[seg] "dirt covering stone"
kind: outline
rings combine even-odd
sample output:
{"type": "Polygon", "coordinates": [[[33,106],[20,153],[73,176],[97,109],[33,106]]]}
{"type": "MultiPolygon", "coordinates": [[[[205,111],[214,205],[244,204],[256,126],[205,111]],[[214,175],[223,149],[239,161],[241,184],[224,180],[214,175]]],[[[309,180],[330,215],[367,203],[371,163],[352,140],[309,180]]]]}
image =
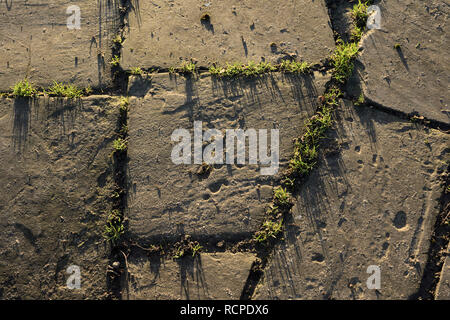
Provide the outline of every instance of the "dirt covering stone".
{"type": "Polygon", "coordinates": [[[121,64],[127,70],[137,67],[150,68],[155,67],[166,68],[179,66],[185,61],[195,61],[199,67],[208,67],[214,63],[222,64],[229,63],[245,63],[251,60],[258,62],[262,59],[276,64],[282,58],[291,57],[311,63],[316,63],[328,57],[335,47],[329,19],[324,1],[288,0],[273,2],[260,0],[230,1],[211,1],[189,0],[172,2],[157,0],[152,2],[146,1],[135,2],[134,10],[128,14],[129,27],[125,35],[121,64]]]}
{"type": "Polygon", "coordinates": [[[161,257],[157,256],[148,258],[142,255],[131,258],[129,262],[129,280],[125,291],[124,299],[139,300],[145,299],[158,300],[167,299],[172,300],[225,299],[236,300],[240,298],[242,287],[247,278],[255,256],[249,253],[228,253],[218,252],[216,253],[202,253],[194,257],[186,256],[181,259],[174,259],[170,257],[161,257]]]}
{"type": "Polygon", "coordinates": [[[447,251],[445,261],[440,275],[440,279],[436,289],[436,294],[435,296],[436,300],[450,300],[450,261],[448,257],[449,254],[447,249],[447,251]]]}
{"type": "Polygon", "coordinates": [[[111,86],[110,59],[111,61],[111,42],[117,31],[119,12],[118,1],[107,1],[103,0],[95,1],[84,0],[73,2],[69,1],[45,2],[38,0],[17,0],[0,2],[0,58],[0,91],[6,91],[21,79],[28,78],[34,85],[45,87],[51,85],[53,81],[74,83],[80,87],[102,87],[111,86]],[[73,11],[66,12],[71,5],[76,5],[80,10],[80,29],[69,29],[67,25],[68,19],[72,22],[73,11]]]}
{"type": "Polygon", "coordinates": [[[111,207],[110,195],[113,191],[113,163],[110,157],[118,113],[117,103],[114,98],[103,96],[93,96],[73,101],[56,98],[12,99],[0,98],[0,174],[3,182],[0,187],[0,211],[1,215],[0,258],[0,299],[63,299],[104,298],[107,290],[105,273],[110,248],[103,235],[106,218],[111,207]],[[70,265],[79,266],[81,273],[81,289],[71,291],[65,283],[70,275],[66,271],[70,265]]]}
{"type": "MultiPolygon", "coordinates": [[[[249,239],[259,227],[272,196],[272,187],[279,175],[261,175],[261,165],[249,165],[248,150],[248,141],[245,164],[225,164],[212,164],[207,172],[201,173],[201,162],[195,165],[192,155],[189,164],[175,164],[172,160],[172,150],[177,143],[171,140],[172,132],[181,128],[190,131],[192,142],[194,121],[201,121],[203,130],[250,129],[279,129],[280,173],[293,153],[293,139],[299,136],[306,119],[314,113],[319,95],[323,94],[329,75],[314,74],[297,76],[274,73],[260,78],[221,80],[209,76],[189,77],[159,74],[152,77],[150,86],[140,86],[145,92],[138,95],[145,97],[132,99],[129,114],[128,181],[128,209],[129,231],[132,238],[143,243],[167,240],[173,241],[185,234],[204,239],[231,240],[249,239]]],[[[133,87],[135,79],[131,79],[130,87],[133,87]]]]}
{"type": "Polygon", "coordinates": [[[361,43],[362,51],[356,66],[356,73],[361,80],[364,95],[373,102],[401,113],[419,116],[448,125],[450,121],[450,111],[448,89],[448,84],[450,80],[450,57],[443,52],[448,52],[449,48],[448,34],[449,28],[446,22],[450,11],[449,7],[443,1],[433,0],[419,1],[402,0],[398,1],[385,1],[378,4],[381,10],[381,29],[370,30],[363,38],[361,43]]]}
{"type": "Polygon", "coordinates": [[[345,101],[337,110],[337,120],[331,142],[336,147],[331,147],[322,155],[319,166],[309,177],[296,197],[291,219],[286,225],[284,240],[276,248],[254,297],[261,299],[407,299],[419,290],[429,247],[429,242],[440,207],[439,199],[442,192],[439,177],[446,168],[446,161],[450,159],[448,135],[367,107],[354,107],[351,102],[345,101]],[[380,270],[380,288],[375,288],[367,286],[367,281],[374,271],[367,270],[369,266],[377,266],[380,270]]]}
{"type": "MultiPolygon", "coordinates": [[[[27,299],[123,299],[128,300],[159,299],[349,299],[450,299],[448,248],[448,171],[450,160],[449,60],[448,23],[449,5],[443,0],[371,1],[381,9],[381,29],[363,30],[361,40],[351,48],[341,43],[355,40],[353,6],[362,2],[341,0],[228,0],[141,1],[137,0],[80,1],[0,0],[0,300],[27,299]],[[274,175],[261,174],[267,165],[249,164],[248,139],[244,163],[206,163],[204,158],[176,165],[171,153],[179,144],[171,138],[177,128],[189,133],[194,152],[194,127],[200,123],[202,133],[215,128],[225,136],[227,130],[267,130],[268,146],[272,151],[271,129],[279,129],[279,168],[274,175]],[[294,151],[294,139],[304,136],[306,129],[318,130],[297,141],[297,167],[305,171],[292,182],[292,209],[266,213],[294,151]],[[71,100],[45,90],[56,81],[75,85],[83,96],[71,100]],[[11,87],[25,78],[38,89],[32,97],[13,96],[11,87]],[[68,281],[75,267],[80,267],[80,288],[73,288],[68,281]],[[333,110],[333,126],[316,142],[327,122],[328,110],[333,110]],[[354,74],[338,84],[335,66],[354,74]],[[80,28],[68,28],[76,9],[80,8],[80,28]],[[105,239],[106,227],[117,237],[113,242],[105,239]],[[284,65],[303,70],[293,74],[280,66],[284,65]],[[233,63],[237,74],[222,69],[233,63]],[[332,103],[339,90],[339,104],[332,103]]],[[[210,142],[202,141],[200,148],[207,148],[210,142]]],[[[290,208],[288,196],[282,208],[290,208]]]]}

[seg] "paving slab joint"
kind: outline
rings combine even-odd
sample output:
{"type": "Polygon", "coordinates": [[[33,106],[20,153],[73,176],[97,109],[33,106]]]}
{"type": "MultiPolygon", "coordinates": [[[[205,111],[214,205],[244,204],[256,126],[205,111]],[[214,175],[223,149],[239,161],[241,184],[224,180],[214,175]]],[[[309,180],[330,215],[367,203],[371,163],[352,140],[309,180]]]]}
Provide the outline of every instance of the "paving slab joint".
{"type": "Polygon", "coordinates": [[[435,223],[430,241],[430,246],[428,252],[428,259],[425,266],[420,286],[418,292],[410,296],[409,299],[414,300],[434,300],[436,295],[436,289],[442,275],[443,267],[448,250],[450,229],[450,163],[448,163],[446,171],[441,173],[440,178],[443,191],[440,200],[440,211],[435,223]]]}

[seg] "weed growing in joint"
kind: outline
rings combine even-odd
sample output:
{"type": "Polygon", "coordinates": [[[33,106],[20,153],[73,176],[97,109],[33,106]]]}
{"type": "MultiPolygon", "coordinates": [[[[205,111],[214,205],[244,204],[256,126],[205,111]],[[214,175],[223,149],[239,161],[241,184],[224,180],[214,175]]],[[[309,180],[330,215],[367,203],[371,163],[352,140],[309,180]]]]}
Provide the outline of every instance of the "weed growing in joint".
{"type": "Polygon", "coordinates": [[[364,31],[365,31],[368,17],[367,11],[368,7],[371,2],[372,1],[365,1],[361,2],[361,0],[358,0],[358,4],[354,5],[352,10],[351,13],[353,20],[353,29],[351,33],[351,41],[355,42],[359,42],[361,38],[364,31]]]}
{"type": "Polygon", "coordinates": [[[178,68],[178,72],[182,74],[189,75],[187,74],[192,74],[196,73],[196,67],[195,63],[191,62],[185,62],[178,68]]]}
{"type": "Polygon", "coordinates": [[[287,207],[291,205],[290,198],[291,196],[289,192],[284,188],[280,186],[279,186],[274,189],[274,198],[273,196],[274,203],[276,206],[283,207],[287,207]]]}
{"type": "Polygon", "coordinates": [[[114,43],[118,45],[122,45],[123,41],[123,37],[122,39],[121,35],[117,35],[113,40],[113,44],[114,43]]]}
{"type": "Polygon", "coordinates": [[[246,65],[248,66],[244,66],[243,71],[244,76],[250,77],[253,76],[259,75],[265,73],[276,71],[276,68],[269,63],[267,62],[261,62],[257,64],[255,62],[251,61],[246,65]]]}
{"type": "Polygon", "coordinates": [[[18,82],[11,88],[13,91],[13,96],[18,97],[31,97],[36,95],[37,91],[30,82],[26,79],[25,79],[18,82]]]}
{"type": "Polygon", "coordinates": [[[301,144],[298,140],[295,145],[295,149],[293,157],[289,163],[289,168],[295,172],[302,176],[308,174],[316,164],[317,152],[315,145],[311,146],[307,144],[301,144]]]}
{"type": "Polygon", "coordinates": [[[173,74],[178,73],[185,75],[189,75],[194,74],[197,72],[197,68],[195,63],[193,62],[189,62],[185,61],[180,66],[176,68],[172,66],[171,65],[168,69],[169,74],[173,74]]]}
{"type": "Polygon", "coordinates": [[[273,65],[268,62],[261,62],[257,63],[250,61],[247,65],[239,63],[229,64],[223,67],[219,67],[214,65],[209,68],[209,72],[214,76],[219,77],[235,77],[242,76],[249,77],[256,76],[267,73],[277,71],[281,71],[287,73],[306,73],[310,72],[310,65],[305,62],[298,62],[289,60],[285,60],[279,65],[273,65]]]}
{"type": "Polygon", "coordinates": [[[139,67],[134,67],[136,68],[132,68],[130,72],[133,75],[141,75],[143,74],[143,70],[139,67]]]}
{"type": "Polygon", "coordinates": [[[123,220],[120,214],[119,210],[113,210],[109,215],[107,220],[107,224],[105,227],[104,237],[109,241],[111,241],[114,245],[120,238],[120,237],[124,232],[123,220]]]}
{"type": "Polygon", "coordinates": [[[358,44],[350,42],[351,43],[345,43],[340,38],[337,42],[337,46],[334,53],[331,58],[334,69],[333,76],[338,82],[344,83],[351,75],[353,71],[354,67],[353,62],[358,52],[358,44]]]}
{"type": "Polygon", "coordinates": [[[289,73],[307,73],[310,71],[310,67],[308,63],[306,62],[299,62],[288,60],[283,60],[281,64],[280,65],[280,69],[282,72],[289,73]]]}
{"type": "Polygon", "coordinates": [[[90,95],[93,91],[91,87],[92,86],[87,86],[89,87],[84,88],[84,92],[86,95],[90,95]]]}
{"type": "Polygon", "coordinates": [[[288,177],[284,177],[281,182],[282,186],[284,186],[285,189],[290,190],[294,190],[295,184],[295,179],[290,178],[288,177]]]}
{"type": "Polygon", "coordinates": [[[114,66],[118,66],[120,63],[120,57],[116,55],[114,56],[113,56],[110,62],[111,65],[114,66]]]}
{"type": "Polygon", "coordinates": [[[272,205],[266,212],[266,216],[267,214],[268,219],[272,220],[276,220],[282,217],[282,212],[281,212],[279,207],[275,205],[272,205]]]}
{"type": "Polygon", "coordinates": [[[234,77],[243,74],[243,65],[238,63],[230,64],[227,63],[226,67],[220,67],[212,66],[209,68],[209,72],[214,76],[219,77],[234,77]]]}
{"type": "Polygon", "coordinates": [[[278,69],[271,64],[267,62],[262,62],[256,63],[251,61],[246,65],[240,63],[228,64],[224,67],[218,67],[214,65],[209,68],[209,72],[214,76],[219,77],[232,77],[243,76],[250,77],[255,76],[266,73],[275,71],[278,69]]]}
{"type": "Polygon", "coordinates": [[[319,143],[325,136],[325,132],[332,124],[332,112],[334,107],[339,105],[338,99],[342,94],[338,88],[332,86],[322,98],[319,108],[315,115],[308,120],[305,124],[305,131],[302,137],[296,140],[294,146],[294,153],[289,163],[289,168],[285,174],[281,181],[281,186],[274,188],[273,205],[266,213],[266,218],[259,231],[255,232],[254,239],[257,243],[268,244],[270,240],[278,237],[282,230],[282,225],[284,214],[288,213],[292,205],[291,198],[291,194],[287,191],[288,189],[294,191],[296,179],[306,176],[315,166],[317,162],[319,143]]]}
{"type": "Polygon", "coordinates": [[[354,103],[354,106],[359,106],[363,105],[365,101],[364,95],[365,94],[361,93],[358,98],[354,103]]]}
{"type": "Polygon", "coordinates": [[[332,113],[333,107],[339,105],[337,100],[341,95],[340,89],[332,88],[324,96],[324,101],[317,113],[306,122],[305,128],[305,132],[301,139],[297,139],[294,146],[294,153],[292,158],[289,163],[290,173],[296,176],[303,176],[308,174],[313,169],[316,164],[319,143],[325,136],[326,131],[332,124],[332,113]]]}
{"type": "Polygon", "coordinates": [[[350,38],[352,42],[359,42],[363,34],[364,30],[365,29],[359,28],[359,27],[355,25],[351,32],[351,36],[350,38]]]}
{"type": "Polygon", "coordinates": [[[119,133],[123,135],[129,134],[128,133],[128,126],[126,124],[122,124],[121,128],[119,133]]]}
{"type": "Polygon", "coordinates": [[[127,97],[121,97],[119,103],[119,108],[121,112],[122,113],[126,113],[128,111],[129,103],[129,98],[127,97]]]}
{"type": "Polygon", "coordinates": [[[115,140],[113,142],[113,147],[116,152],[124,152],[127,148],[127,141],[119,137],[115,140]]]}
{"type": "Polygon", "coordinates": [[[321,107],[322,109],[328,107],[326,106],[330,106],[334,107],[339,106],[338,100],[337,99],[341,97],[342,97],[342,93],[340,89],[335,87],[331,88],[330,88],[326,94],[324,96],[324,102],[321,107]]]}
{"type": "Polygon", "coordinates": [[[192,256],[194,257],[203,247],[199,244],[197,242],[193,244],[192,249],[192,256]]]}
{"type": "Polygon", "coordinates": [[[173,259],[178,259],[184,256],[185,254],[184,249],[180,247],[181,248],[177,248],[177,249],[173,257],[175,258],[173,259]]]}
{"type": "Polygon", "coordinates": [[[270,244],[270,240],[278,238],[283,229],[283,220],[292,206],[291,195],[287,190],[295,191],[295,180],[304,177],[314,168],[317,163],[319,145],[321,140],[325,138],[325,132],[332,124],[332,112],[334,107],[339,105],[338,98],[342,96],[341,91],[335,87],[331,87],[321,99],[321,103],[316,114],[305,123],[305,131],[302,137],[296,140],[294,146],[294,153],[289,163],[289,168],[285,173],[281,181],[281,186],[275,187],[272,202],[272,206],[266,213],[266,218],[259,231],[255,233],[253,238],[256,243],[266,245],[270,244]]]}
{"type": "Polygon", "coordinates": [[[48,89],[47,93],[52,96],[62,97],[75,98],[81,97],[83,94],[83,90],[76,87],[76,86],[69,84],[57,83],[59,82],[54,81],[52,86],[48,89]]]}
{"type": "Polygon", "coordinates": [[[361,29],[364,29],[366,25],[368,17],[367,10],[370,3],[370,1],[365,1],[361,2],[361,0],[358,0],[358,4],[355,4],[351,12],[352,17],[356,26],[361,29]]]}
{"type": "Polygon", "coordinates": [[[190,236],[186,235],[181,241],[175,244],[175,252],[173,256],[174,259],[179,259],[187,255],[187,254],[191,254],[192,257],[194,257],[200,252],[203,247],[196,241],[192,241],[190,240],[190,236]]]}
{"type": "Polygon", "coordinates": [[[276,239],[278,236],[282,231],[283,227],[282,225],[283,219],[281,219],[277,221],[267,220],[263,223],[261,230],[255,233],[254,238],[255,241],[259,243],[266,243],[271,239],[276,239]]]}

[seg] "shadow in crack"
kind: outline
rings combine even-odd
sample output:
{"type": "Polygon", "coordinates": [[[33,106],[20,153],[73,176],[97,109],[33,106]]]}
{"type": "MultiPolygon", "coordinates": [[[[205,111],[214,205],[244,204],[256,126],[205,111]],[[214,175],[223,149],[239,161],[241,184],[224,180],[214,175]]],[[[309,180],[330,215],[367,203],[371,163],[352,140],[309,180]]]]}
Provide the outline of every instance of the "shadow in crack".
{"type": "Polygon", "coordinates": [[[106,38],[106,42],[110,41],[116,35],[119,30],[120,22],[120,13],[122,1],[118,0],[97,0],[98,18],[98,32],[96,37],[92,37],[90,47],[95,44],[97,48],[98,83],[99,87],[103,85],[103,79],[106,69],[105,58],[103,53],[111,45],[108,43],[104,43],[106,38]]]}

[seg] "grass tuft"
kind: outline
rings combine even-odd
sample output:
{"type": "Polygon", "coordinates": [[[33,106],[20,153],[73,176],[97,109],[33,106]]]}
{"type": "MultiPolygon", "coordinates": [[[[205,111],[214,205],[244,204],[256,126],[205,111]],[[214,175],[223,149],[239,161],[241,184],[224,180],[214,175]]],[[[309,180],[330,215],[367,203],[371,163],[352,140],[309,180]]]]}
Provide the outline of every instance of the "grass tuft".
{"type": "Polygon", "coordinates": [[[123,37],[122,39],[121,35],[117,35],[113,40],[113,43],[119,45],[119,46],[122,45],[123,41],[123,37]]]}
{"type": "Polygon", "coordinates": [[[310,67],[308,63],[306,62],[299,62],[288,60],[283,60],[281,64],[280,65],[280,69],[282,72],[289,73],[307,73],[310,71],[310,67]]]}
{"type": "Polygon", "coordinates": [[[195,74],[196,72],[196,67],[195,63],[191,62],[185,62],[178,68],[178,72],[181,74],[187,75],[190,74],[195,74]]]}
{"type": "Polygon", "coordinates": [[[354,106],[360,106],[364,104],[365,102],[365,100],[364,93],[361,93],[358,98],[354,103],[354,106]]]}
{"type": "Polygon", "coordinates": [[[353,29],[351,33],[351,41],[354,42],[358,42],[361,38],[364,31],[365,31],[368,17],[367,10],[370,3],[370,1],[364,1],[358,0],[358,4],[354,5],[352,10],[351,13],[353,20],[353,29]]]}
{"type": "Polygon", "coordinates": [[[336,48],[331,58],[334,69],[333,75],[334,79],[342,83],[344,83],[350,77],[352,73],[354,68],[353,61],[358,53],[358,44],[350,42],[351,43],[346,43],[339,39],[338,39],[336,48]]]}
{"type": "Polygon", "coordinates": [[[77,98],[82,96],[83,94],[83,89],[78,89],[75,85],[60,83],[54,81],[52,86],[46,91],[49,95],[54,96],[60,97],[77,98]]]}
{"type": "Polygon", "coordinates": [[[111,212],[108,217],[106,226],[105,227],[104,236],[107,240],[112,242],[114,245],[119,240],[121,236],[124,232],[124,229],[123,220],[119,211],[119,210],[116,209],[111,212]]]}
{"type": "Polygon", "coordinates": [[[144,73],[142,69],[139,67],[134,67],[136,68],[132,68],[130,71],[131,74],[134,75],[142,75],[144,73]]]}
{"type": "Polygon", "coordinates": [[[25,79],[18,82],[11,88],[13,91],[13,96],[18,97],[31,97],[36,95],[37,91],[30,82],[26,79],[25,79]]]}
{"type": "Polygon", "coordinates": [[[270,220],[266,220],[263,224],[262,227],[259,231],[255,233],[254,238],[254,240],[258,243],[266,243],[270,240],[272,239],[276,239],[282,231],[283,227],[282,223],[284,219],[281,219],[277,221],[270,220]]]}
{"type": "Polygon", "coordinates": [[[274,194],[273,198],[275,206],[285,208],[290,206],[291,204],[291,196],[289,192],[287,192],[286,188],[281,187],[283,186],[279,186],[274,189],[274,194]]]}
{"type": "Polygon", "coordinates": [[[92,87],[89,85],[85,88],[84,89],[84,94],[86,95],[90,95],[93,91],[92,87]]]}
{"type": "Polygon", "coordinates": [[[116,55],[114,55],[111,60],[110,63],[113,66],[118,66],[120,63],[120,57],[116,55]]]}
{"type": "Polygon", "coordinates": [[[116,152],[124,152],[127,148],[127,142],[126,140],[119,137],[113,141],[113,147],[116,152]]]}
{"type": "Polygon", "coordinates": [[[269,62],[261,62],[257,63],[250,61],[247,65],[239,63],[235,63],[231,64],[227,63],[225,67],[219,67],[214,65],[209,68],[209,72],[214,76],[219,77],[236,77],[240,76],[251,77],[275,71],[278,69],[269,62]]]}
{"type": "Polygon", "coordinates": [[[120,111],[125,113],[126,112],[128,111],[129,103],[129,98],[127,97],[121,97],[119,101],[119,105],[120,111]]]}
{"type": "Polygon", "coordinates": [[[358,0],[358,4],[355,4],[352,9],[351,14],[355,24],[355,26],[363,30],[365,29],[367,22],[368,16],[367,11],[369,4],[370,1],[364,1],[358,0]]]}
{"type": "Polygon", "coordinates": [[[201,252],[200,251],[204,248],[196,241],[191,240],[189,235],[186,235],[181,241],[176,243],[175,246],[175,251],[173,257],[175,259],[179,259],[189,254],[193,257],[194,257],[201,252]]]}
{"type": "Polygon", "coordinates": [[[325,132],[333,124],[332,115],[333,108],[339,104],[337,100],[341,95],[340,89],[332,88],[324,95],[324,101],[317,113],[306,122],[305,128],[305,132],[301,138],[296,140],[294,146],[294,153],[289,163],[289,167],[294,176],[306,176],[315,167],[318,154],[318,147],[320,142],[325,136],[325,132]]]}

